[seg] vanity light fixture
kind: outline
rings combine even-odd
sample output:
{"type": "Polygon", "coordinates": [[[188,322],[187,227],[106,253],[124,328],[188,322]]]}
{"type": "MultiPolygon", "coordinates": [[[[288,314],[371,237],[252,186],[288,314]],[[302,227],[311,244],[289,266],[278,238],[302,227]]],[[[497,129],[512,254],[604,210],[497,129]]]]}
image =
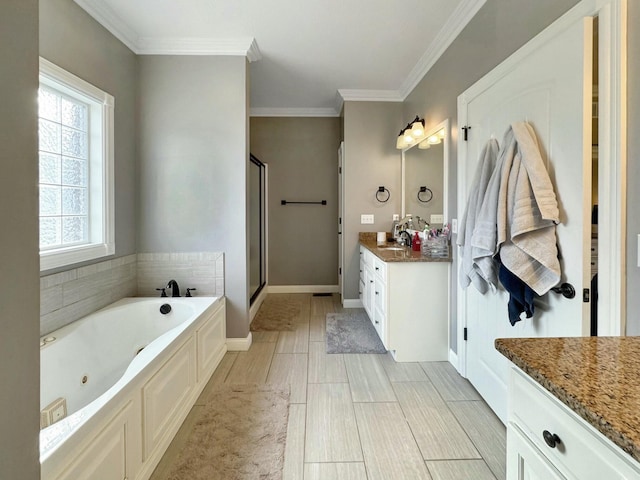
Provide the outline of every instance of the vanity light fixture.
{"type": "Polygon", "coordinates": [[[418,148],[421,149],[429,149],[431,145],[430,144],[427,140],[423,140],[418,144],[418,148]]]}
{"type": "Polygon", "coordinates": [[[428,137],[427,142],[432,145],[440,144],[442,141],[442,140],[438,134],[435,134],[428,137]]]}
{"type": "Polygon", "coordinates": [[[411,134],[414,138],[418,139],[423,138],[425,134],[425,129],[424,127],[425,123],[425,119],[420,119],[417,115],[411,126],[411,134]]]}
{"type": "Polygon", "coordinates": [[[399,132],[396,143],[396,149],[402,149],[410,147],[423,140],[425,135],[425,120],[416,115],[415,119],[399,132]]]}

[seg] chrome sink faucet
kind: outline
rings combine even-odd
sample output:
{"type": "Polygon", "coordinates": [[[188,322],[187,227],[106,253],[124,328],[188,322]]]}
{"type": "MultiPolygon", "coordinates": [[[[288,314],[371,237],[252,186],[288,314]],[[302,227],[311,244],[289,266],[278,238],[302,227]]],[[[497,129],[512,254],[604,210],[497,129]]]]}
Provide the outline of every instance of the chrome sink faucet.
{"type": "Polygon", "coordinates": [[[401,245],[405,245],[405,239],[403,238],[403,234],[407,235],[406,236],[406,245],[410,247],[412,245],[412,241],[410,233],[405,230],[403,230],[398,233],[398,241],[401,245]]]}
{"type": "Polygon", "coordinates": [[[178,283],[173,279],[168,282],[166,289],[167,288],[171,288],[172,290],[171,297],[181,297],[178,283]]]}

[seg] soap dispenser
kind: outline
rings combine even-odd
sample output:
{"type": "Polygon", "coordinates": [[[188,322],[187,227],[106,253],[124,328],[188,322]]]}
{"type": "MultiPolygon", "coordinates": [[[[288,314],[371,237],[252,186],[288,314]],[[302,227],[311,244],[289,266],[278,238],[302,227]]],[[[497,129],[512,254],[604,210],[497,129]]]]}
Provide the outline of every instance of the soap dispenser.
{"type": "Polygon", "coordinates": [[[412,240],[412,250],[415,251],[421,251],[421,241],[420,237],[419,232],[416,231],[412,240]]]}

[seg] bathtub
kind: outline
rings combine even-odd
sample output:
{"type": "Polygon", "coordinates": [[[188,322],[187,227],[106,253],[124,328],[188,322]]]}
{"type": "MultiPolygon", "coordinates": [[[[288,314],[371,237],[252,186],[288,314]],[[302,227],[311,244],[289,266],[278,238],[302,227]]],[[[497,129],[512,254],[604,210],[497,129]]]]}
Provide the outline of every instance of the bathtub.
{"type": "Polygon", "coordinates": [[[47,335],[41,339],[41,410],[53,404],[52,418],[64,417],[40,431],[40,457],[43,479],[115,478],[144,479],[149,477],[182,422],[226,351],[224,297],[177,298],[125,298],[97,312],[47,335]],[[66,417],[62,413],[64,408],[60,399],[64,399],[66,417]]]}

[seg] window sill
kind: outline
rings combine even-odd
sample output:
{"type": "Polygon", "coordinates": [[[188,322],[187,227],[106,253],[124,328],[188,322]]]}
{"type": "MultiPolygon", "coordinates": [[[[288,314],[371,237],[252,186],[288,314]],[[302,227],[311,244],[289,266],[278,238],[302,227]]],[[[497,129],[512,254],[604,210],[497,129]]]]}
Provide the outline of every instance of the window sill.
{"type": "Polygon", "coordinates": [[[40,252],[40,272],[56,268],[67,266],[78,263],[100,258],[115,254],[115,243],[108,244],[95,244],[79,247],[75,247],[67,249],[60,249],[47,252],[40,252]]]}

